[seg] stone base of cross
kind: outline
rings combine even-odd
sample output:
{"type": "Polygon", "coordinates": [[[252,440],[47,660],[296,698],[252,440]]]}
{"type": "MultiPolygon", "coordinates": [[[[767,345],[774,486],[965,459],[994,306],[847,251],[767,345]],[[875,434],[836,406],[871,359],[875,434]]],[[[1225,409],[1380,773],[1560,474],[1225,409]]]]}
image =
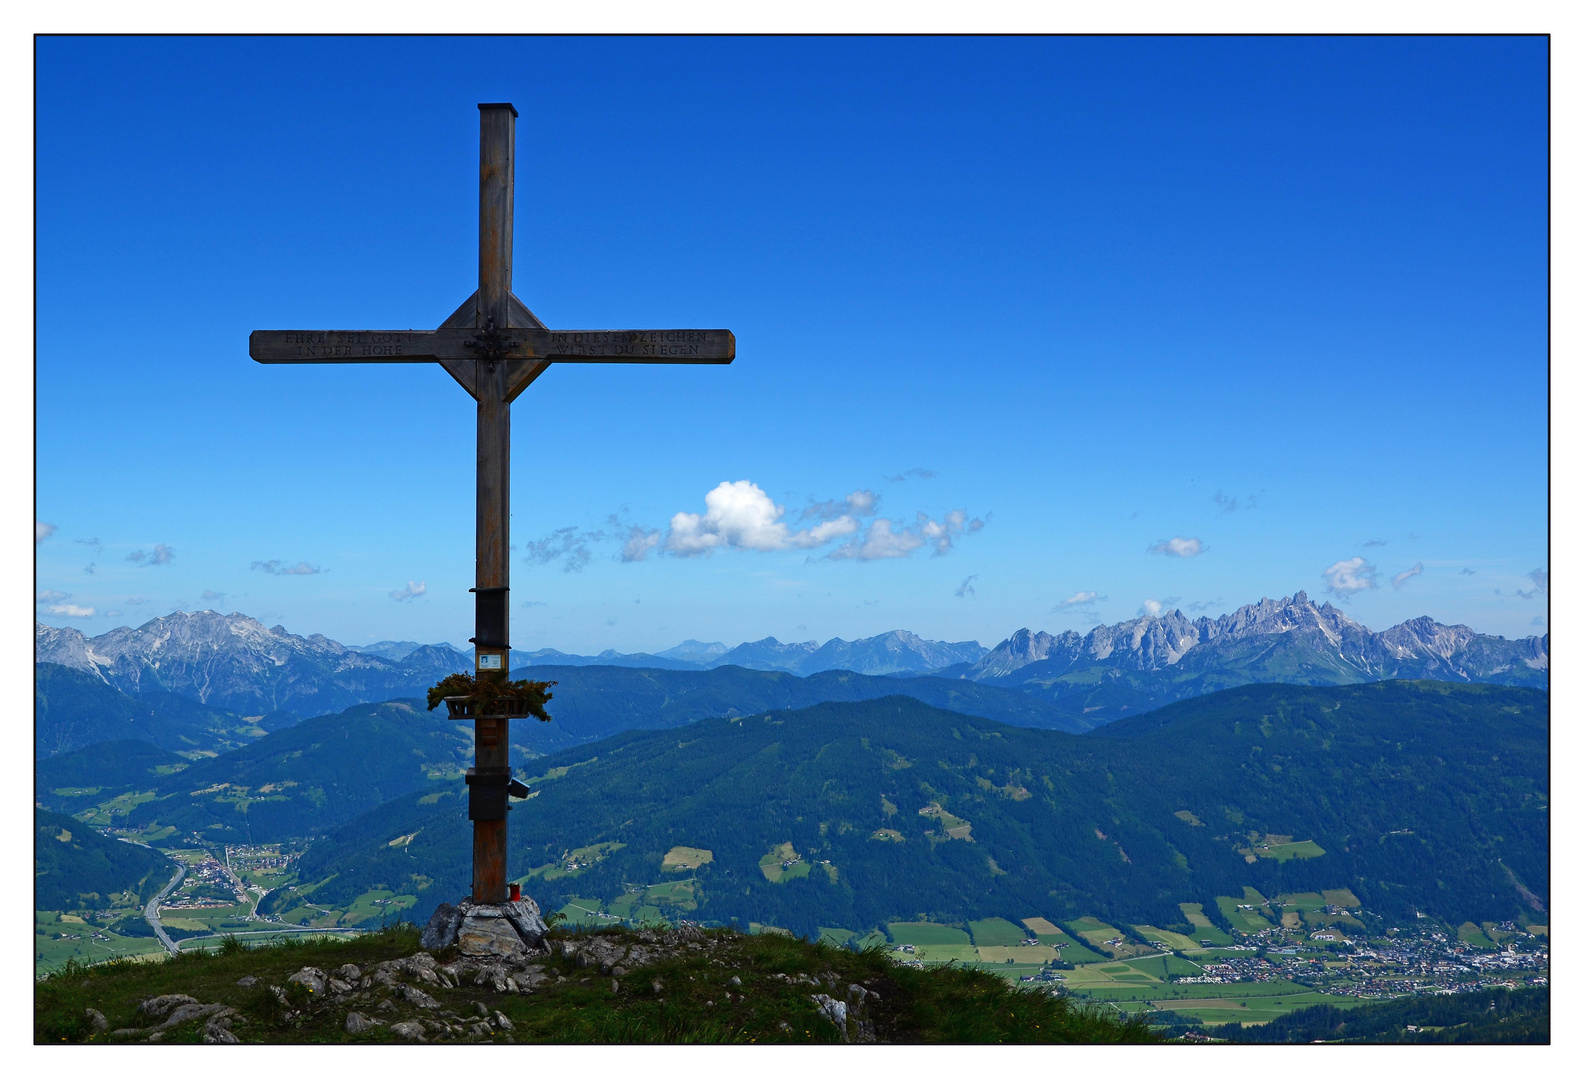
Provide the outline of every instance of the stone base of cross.
{"type": "MultiPolygon", "coordinates": [[[[439,363],[477,402],[477,498],[475,626],[475,677],[505,681],[509,666],[510,403],[554,363],[729,364],[735,357],[735,336],[727,329],[550,331],[512,292],[515,135],[517,112],[510,104],[481,104],[478,290],[435,330],[256,330],[250,337],[250,356],[260,363],[439,363]]],[[[511,780],[509,716],[480,716],[475,719],[475,766],[469,772],[469,816],[473,823],[472,890],[453,936],[467,948],[484,946],[493,933],[500,949],[509,944],[508,924],[526,947],[536,943],[518,923],[543,922],[508,904],[506,809],[511,780]]]]}

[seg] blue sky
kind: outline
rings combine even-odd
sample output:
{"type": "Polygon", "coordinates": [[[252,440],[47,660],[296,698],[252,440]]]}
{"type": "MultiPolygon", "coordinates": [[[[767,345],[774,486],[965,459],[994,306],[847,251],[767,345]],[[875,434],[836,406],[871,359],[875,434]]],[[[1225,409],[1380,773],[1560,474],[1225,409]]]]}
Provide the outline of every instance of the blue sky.
{"type": "Polygon", "coordinates": [[[98,633],[186,607],[235,611],[357,644],[387,637],[462,642],[471,634],[473,403],[437,366],[261,367],[246,357],[252,328],[433,327],[476,285],[477,101],[513,101],[519,109],[515,292],[551,327],[731,327],[739,343],[732,367],[553,366],[514,406],[513,641],[518,648],[654,650],[683,640],[855,638],[895,628],[992,644],[1019,627],[1081,630],[1159,607],[1209,614],[1303,589],[1376,629],[1422,614],[1513,637],[1544,630],[1547,551],[1547,49],[1539,39],[44,39],[37,50],[37,586],[41,620],[98,633]]]}

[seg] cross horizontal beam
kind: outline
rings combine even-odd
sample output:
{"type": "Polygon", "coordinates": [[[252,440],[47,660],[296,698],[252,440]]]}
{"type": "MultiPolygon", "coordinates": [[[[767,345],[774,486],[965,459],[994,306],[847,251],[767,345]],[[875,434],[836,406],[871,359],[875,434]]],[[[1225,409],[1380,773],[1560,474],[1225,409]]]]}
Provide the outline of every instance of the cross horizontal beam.
{"type": "Polygon", "coordinates": [[[261,363],[404,363],[503,359],[546,360],[561,363],[620,363],[727,364],[735,358],[735,336],[726,329],[615,330],[555,330],[528,328],[509,328],[487,332],[471,328],[444,328],[433,330],[258,330],[249,335],[249,356],[261,363]]]}

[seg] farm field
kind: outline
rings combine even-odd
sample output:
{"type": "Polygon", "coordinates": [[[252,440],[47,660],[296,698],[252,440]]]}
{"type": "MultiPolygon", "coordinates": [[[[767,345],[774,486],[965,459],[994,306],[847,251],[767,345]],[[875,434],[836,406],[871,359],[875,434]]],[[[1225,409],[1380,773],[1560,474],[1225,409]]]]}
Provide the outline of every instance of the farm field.
{"type": "Polygon", "coordinates": [[[1251,934],[1255,934],[1273,927],[1273,923],[1265,916],[1269,915],[1274,919],[1274,913],[1267,907],[1265,897],[1250,887],[1244,887],[1244,897],[1238,898],[1223,896],[1215,897],[1220,914],[1236,929],[1251,934]]]}
{"type": "Polygon", "coordinates": [[[1167,949],[1174,951],[1196,950],[1200,948],[1200,944],[1187,936],[1147,925],[1136,925],[1132,928],[1135,934],[1152,942],[1162,942],[1167,949]]]}
{"type": "Polygon", "coordinates": [[[1029,936],[1022,928],[1007,920],[1000,918],[991,918],[983,920],[970,921],[968,925],[974,944],[978,946],[1018,946],[1029,936]]]}
{"type": "Polygon", "coordinates": [[[956,945],[971,946],[969,935],[959,926],[921,922],[892,922],[886,928],[891,940],[899,944],[926,945],[956,945]]]}
{"type": "MultiPolygon", "coordinates": [[[[662,861],[662,869],[668,871],[676,871],[695,870],[704,865],[713,861],[713,853],[709,849],[675,846],[667,852],[662,861]]],[[[602,846],[615,850],[612,845],[607,844],[602,846]]]]}
{"type": "Polygon", "coordinates": [[[1202,905],[1198,903],[1182,903],[1177,905],[1193,928],[1193,937],[1199,945],[1207,942],[1213,945],[1226,945],[1232,943],[1232,939],[1222,930],[1213,924],[1203,911],[1202,905]]]}
{"type": "Polygon", "coordinates": [[[39,973],[57,969],[73,958],[82,963],[94,963],[125,956],[152,954],[164,955],[165,950],[153,936],[123,936],[89,923],[80,917],[67,913],[51,911],[35,911],[34,969],[39,973]]]}
{"type": "Polygon", "coordinates": [[[775,846],[759,860],[759,869],[768,882],[779,883],[809,875],[811,867],[794,848],[790,841],[775,846]]]}
{"type": "MultiPolygon", "coordinates": [[[[1094,917],[1086,916],[1067,923],[1068,929],[1079,937],[1090,949],[1115,959],[1125,959],[1132,956],[1141,955],[1154,951],[1149,947],[1127,941],[1122,931],[1094,917]],[[1123,939],[1116,944],[1107,944],[1118,939],[1123,939]]],[[[1077,960],[1068,961],[1077,964],[1077,960]]]]}

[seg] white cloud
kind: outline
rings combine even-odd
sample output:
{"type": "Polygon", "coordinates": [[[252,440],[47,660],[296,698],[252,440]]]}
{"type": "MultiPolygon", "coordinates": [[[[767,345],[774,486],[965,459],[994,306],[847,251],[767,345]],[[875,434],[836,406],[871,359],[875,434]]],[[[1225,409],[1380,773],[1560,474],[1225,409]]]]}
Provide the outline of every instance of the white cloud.
{"type": "Polygon", "coordinates": [[[405,602],[425,595],[427,590],[425,581],[416,582],[409,580],[404,588],[390,591],[389,596],[397,602],[405,602]]]}
{"type": "Polygon", "coordinates": [[[1413,567],[1392,577],[1391,583],[1394,589],[1400,589],[1405,585],[1407,581],[1414,577],[1422,574],[1424,569],[1422,562],[1416,562],[1413,567]]]}
{"type": "Polygon", "coordinates": [[[1140,616],[1155,617],[1159,617],[1163,610],[1163,605],[1155,599],[1151,598],[1145,600],[1139,611],[1140,616]]]}
{"type": "Polygon", "coordinates": [[[557,530],[539,540],[525,543],[526,557],[529,562],[545,565],[559,560],[563,561],[563,571],[568,573],[581,570],[591,561],[592,555],[589,544],[606,540],[606,534],[600,530],[581,530],[575,526],[568,526],[557,530]]]}
{"type": "Polygon", "coordinates": [[[813,502],[799,514],[798,522],[809,520],[826,521],[835,520],[844,516],[865,517],[874,513],[879,501],[879,496],[865,488],[851,493],[843,499],[813,502]]]}
{"type": "Polygon", "coordinates": [[[1548,592],[1549,586],[1549,570],[1538,568],[1529,573],[1528,576],[1534,583],[1537,590],[1541,592],[1548,592]]]}
{"type": "Polygon", "coordinates": [[[1207,549],[1199,538],[1188,538],[1174,537],[1169,540],[1160,540],[1148,548],[1148,553],[1168,555],[1184,558],[1196,556],[1207,549]]]}
{"type": "Polygon", "coordinates": [[[36,593],[36,603],[43,604],[57,604],[70,598],[71,594],[55,590],[44,590],[36,593]]]}
{"type": "Polygon", "coordinates": [[[202,600],[208,602],[223,600],[227,594],[221,592],[205,589],[201,596],[202,600]]]}
{"type": "Polygon", "coordinates": [[[833,539],[857,532],[860,526],[856,519],[846,514],[821,523],[810,529],[793,532],[783,520],[784,507],[776,505],[764,491],[748,480],[721,483],[705,495],[706,512],[702,515],[679,511],[672,518],[665,548],[674,554],[683,556],[705,554],[719,547],[768,552],[817,547],[833,539]]]}
{"type": "Polygon", "coordinates": [[[156,544],[152,551],[146,552],[142,550],[135,550],[127,556],[127,560],[139,565],[153,566],[169,564],[174,559],[174,550],[166,544],[156,544]]]}
{"type": "Polygon", "coordinates": [[[1336,595],[1345,597],[1361,591],[1378,587],[1378,572],[1376,567],[1368,562],[1360,555],[1351,559],[1340,561],[1323,571],[1322,576],[1326,582],[1326,589],[1336,595]]]}
{"type": "Polygon", "coordinates": [[[73,604],[50,605],[46,610],[51,615],[85,618],[93,617],[97,614],[94,607],[85,607],[73,604]]]}
{"type": "Polygon", "coordinates": [[[627,537],[622,546],[620,557],[622,562],[632,562],[643,561],[649,553],[660,544],[663,535],[657,530],[650,531],[634,524],[630,529],[627,537]]]}
{"type": "Polygon", "coordinates": [[[977,517],[970,520],[964,510],[958,509],[949,512],[937,521],[920,512],[912,525],[897,529],[889,518],[875,518],[864,533],[832,551],[826,558],[866,561],[887,558],[905,557],[926,546],[933,548],[934,555],[943,555],[950,551],[956,539],[963,535],[980,531],[986,523],[977,517]]]}
{"type": "Polygon", "coordinates": [[[305,560],[293,565],[287,565],[281,560],[272,560],[265,561],[256,561],[252,563],[250,569],[257,570],[276,576],[302,576],[318,574],[325,572],[321,568],[310,565],[305,560]]]}
{"type": "Polygon", "coordinates": [[[1059,603],[1051,610],[1055,612],[1075,607],[1087,607],[1108,599],[1094,591],[1080,591],[1059,603]]]}
{"type": "Polygon", "coordinates": [[[35,520],[35,544],[40,543],[54,534],[57,530],[57,526],[52,524],[35,520]]]}

